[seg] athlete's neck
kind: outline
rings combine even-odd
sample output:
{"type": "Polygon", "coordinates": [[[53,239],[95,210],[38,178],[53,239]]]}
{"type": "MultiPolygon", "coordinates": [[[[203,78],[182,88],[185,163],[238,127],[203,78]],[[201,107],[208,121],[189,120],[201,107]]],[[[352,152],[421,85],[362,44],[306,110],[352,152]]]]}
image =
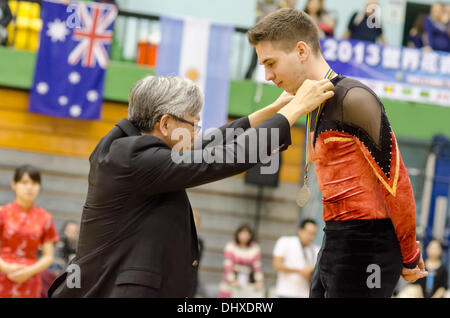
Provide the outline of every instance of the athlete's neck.
{"type": "Polygon", "coordinates": [[[328,64],[322,56],[321,56],[314,59],[310,68],[311,69],[311,73],[309,77],[310,79],[315,80],[320,80],[324,79],[326,75],[330,68],[329,64],[328,64]]]}

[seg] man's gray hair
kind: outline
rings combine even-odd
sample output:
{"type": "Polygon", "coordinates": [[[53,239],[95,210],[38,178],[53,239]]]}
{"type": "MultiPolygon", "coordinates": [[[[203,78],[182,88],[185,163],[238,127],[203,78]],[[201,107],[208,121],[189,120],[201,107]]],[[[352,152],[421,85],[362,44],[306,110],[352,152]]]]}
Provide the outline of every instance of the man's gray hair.
{"type": "Polygon", "coordinates": [[[188,115],[194,116],[200,113],[203,103],[203,94],[197,85],[190,80],[178,77],[168,76],[147,76],[136,83],[132,88],[129,97],[128,118],[141,132],[149,132],[153,130],[154,126],[161,117],[165,114],[170,114],[182,118],[188,115]]]}

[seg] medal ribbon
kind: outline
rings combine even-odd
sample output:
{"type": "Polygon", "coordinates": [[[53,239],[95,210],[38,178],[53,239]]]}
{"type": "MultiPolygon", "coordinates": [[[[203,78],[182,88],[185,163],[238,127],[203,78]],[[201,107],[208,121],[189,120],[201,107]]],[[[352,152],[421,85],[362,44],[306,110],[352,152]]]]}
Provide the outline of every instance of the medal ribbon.
{"type": "MultiPolygon", "coordinates": [[[[304,180],[305,178],[305,183],[306,185],[307,174],[309,167],[310,156],[309,152],[310,146],[309,148],[310,140],[310,132],[311,116],[311,112],[307,114],[307,125],[306,130],[307,128],[306,135],[306,158],[305,171],[305,175],[304,180]]],[[[316,117],[314,131],[316,130],[317,125],[319,116],[324,105],[326,101],[323,102],[323,103],[319,105],[318,110],[316,117]]],[[[330,79],[334,76],[335,72],[330,68],[326,74],[324,78],[329,79],[330,79]]]]}

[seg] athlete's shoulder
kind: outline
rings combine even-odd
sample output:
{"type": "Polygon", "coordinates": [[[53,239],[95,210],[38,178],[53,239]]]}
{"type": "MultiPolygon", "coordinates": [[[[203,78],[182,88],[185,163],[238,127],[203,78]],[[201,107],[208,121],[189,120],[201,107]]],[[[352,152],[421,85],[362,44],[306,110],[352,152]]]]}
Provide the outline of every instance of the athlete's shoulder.
{"type": "Polygon", "coordinates": [[[344,88],[349,89],[356,87],[367,88],[365,89],[371,90],[369,87],[360,81],[356,79],[340,75],[340,77],[336,84],[335,83],[335,87],[340,87],[344,88]]]}

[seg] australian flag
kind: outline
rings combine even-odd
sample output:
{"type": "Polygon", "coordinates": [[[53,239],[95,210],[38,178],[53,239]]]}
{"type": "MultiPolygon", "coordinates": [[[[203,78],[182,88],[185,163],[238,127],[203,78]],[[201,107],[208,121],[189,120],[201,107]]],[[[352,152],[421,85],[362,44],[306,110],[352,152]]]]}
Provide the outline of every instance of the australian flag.
{"type": "Polygon", "coordinates": [[[88,2],[72,2],[66,5],[53,1],[42,1],[42,29],[40,39],[40,46],[37,56],[33,83],[30,95],[29,111],[52,116],[85,119],[100,119],[105,72],[107,67],[109,50],[113,37],[113,26],[117,13],[117,8],[113,5],[88,2]]]}

